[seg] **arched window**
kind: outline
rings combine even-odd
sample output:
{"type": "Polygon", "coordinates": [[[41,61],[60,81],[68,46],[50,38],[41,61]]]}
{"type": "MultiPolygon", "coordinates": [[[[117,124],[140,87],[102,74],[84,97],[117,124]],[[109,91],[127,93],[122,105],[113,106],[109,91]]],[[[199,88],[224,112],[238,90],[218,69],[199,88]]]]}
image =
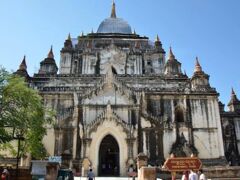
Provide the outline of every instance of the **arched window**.
{"type": "Polygon", "coordinates": [[[175,122],[184,122],[184,113],[182,109],[180,108],[176,108],[175,111],[175,122]]]}

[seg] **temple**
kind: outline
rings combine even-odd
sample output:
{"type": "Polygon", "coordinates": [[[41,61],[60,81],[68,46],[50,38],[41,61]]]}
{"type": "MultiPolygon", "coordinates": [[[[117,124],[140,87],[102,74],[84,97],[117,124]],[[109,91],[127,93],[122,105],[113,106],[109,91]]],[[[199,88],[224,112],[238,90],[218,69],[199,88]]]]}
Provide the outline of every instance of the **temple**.
{"type": "Polygon", "coordinates": [[[43,141],[50,156],[62,156],[63,160],[62,165],[80,171],[88,162],[97,176],[125,176],[129,166],[135,162],[138,153],[147,154],[150,165],[161,165],[172,152],[177,156],[189,156],[193,154],[197,155],[205,165],[216,165],[229,163],[234,164],[239,164],[240,132],[240,102],[233,91],[229,105],[230,111],[226,113],[218,98],[219,94],[209,83],[209,75],[203,71],[198,58],[195,59],[196,63],[191,78],[182,72],[181,64],[171,47],[166,54],[158,35],[153,43],[148,37],[137,34],[126,21],[117,16],[115,3],[113,2],[110,17],[102,21],[99,26],[97,32],[93,32],[73,38],[69,34],[61,51],[60,65],[58,67],[55,61],[52,46],[47,56],[40,64],[40,70],[31,77],[28,75],[25,57],[16,73],[27,78],[31,87],[38,90],[43,98],[43,102],[46,107],[53,108],[56,112],[54,127],[48,127],[48,132],[43,141]]]}

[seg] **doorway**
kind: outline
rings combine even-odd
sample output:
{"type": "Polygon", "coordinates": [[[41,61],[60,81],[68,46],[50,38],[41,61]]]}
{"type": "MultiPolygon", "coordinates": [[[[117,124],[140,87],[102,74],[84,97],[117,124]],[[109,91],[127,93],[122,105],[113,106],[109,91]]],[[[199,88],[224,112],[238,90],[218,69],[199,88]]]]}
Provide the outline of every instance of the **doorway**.
{"type": "Polygon", "coordinates": [[[98,171],[99,176],[119,176],[119,147],[117,142],[115,138],[111,135],[108,135],[104,137],[100,145],[99,152],[99,166],[98,171]]]}

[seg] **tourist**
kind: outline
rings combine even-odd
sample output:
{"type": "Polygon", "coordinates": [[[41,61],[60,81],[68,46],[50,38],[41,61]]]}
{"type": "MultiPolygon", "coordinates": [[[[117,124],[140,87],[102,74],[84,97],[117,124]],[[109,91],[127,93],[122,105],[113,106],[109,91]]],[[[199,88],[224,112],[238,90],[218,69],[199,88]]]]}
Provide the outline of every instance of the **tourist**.
{"type": "Polygon", "coordinates": [[[130,178],[131,176],[133,180],[135,179],[136,173],[134,169],[133,165],[132,163],[128,169],[128,175],[130,178]]]}
{"type": "Polygon", "coordinates": [[[200,171],[199,169],[199,175],[200,173],[199,180],[207,180],[204,173],[203,172],[202,168],[200,171]]]}
{"type": "Polygon", "coordinates": [[[1,176],[1,180],[9,180],[9,173],[7,169],[4,169],[1,176]]]}
{"type": "Polygon", "coordinates": [[[189,180],[198,180],[198,175],[193,171],[195,170],[191,170],[189,176],[189,180]]]}
{"type": "Polygon", "coordinates": [[[182,176],[181,180],[188,180],[189,176],[189,172],[188,171],[184,171],[182,176]]]}
{"type": "Polygon", "coordinates": [[[95,176],[93,172],[92,173],[92,169],[90,169],[87,175],[87,179],[90,180],[95,180],[95,176]]]}

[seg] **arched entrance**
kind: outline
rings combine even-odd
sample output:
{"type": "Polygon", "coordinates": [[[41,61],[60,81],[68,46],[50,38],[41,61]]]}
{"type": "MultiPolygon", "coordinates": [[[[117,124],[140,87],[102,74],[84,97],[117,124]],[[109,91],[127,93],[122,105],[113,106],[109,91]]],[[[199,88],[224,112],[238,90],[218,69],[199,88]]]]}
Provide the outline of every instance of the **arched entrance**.
{"type": "Polygon", "coordinates": [[[99,163],[98,172],[99,176],[119,176],[119,147],[117,142],[115,138],[111,135],[108,135],[104,137],[100,145],[99,152],[99,163]]]}

